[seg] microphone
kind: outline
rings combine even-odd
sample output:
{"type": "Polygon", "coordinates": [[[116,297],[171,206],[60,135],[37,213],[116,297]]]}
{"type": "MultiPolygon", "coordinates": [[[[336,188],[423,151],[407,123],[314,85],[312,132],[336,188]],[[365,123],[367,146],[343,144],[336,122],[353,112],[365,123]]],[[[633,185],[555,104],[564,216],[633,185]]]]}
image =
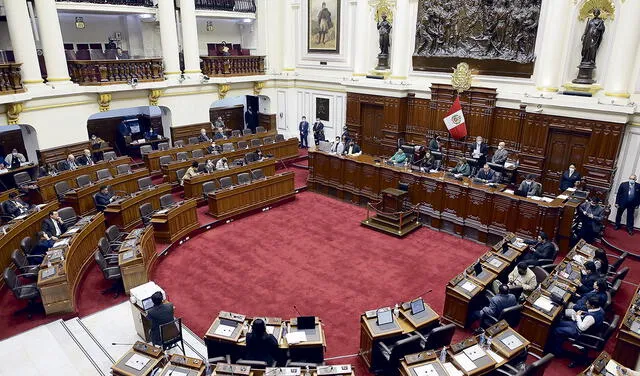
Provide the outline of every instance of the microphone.
{"type": "Polygon", "coordinates": [[[410,300],[414,300],[416,299],[427,295],[433,291],[433,289],[431,288],[427,290],[420,294],[421,295],[416,296],[412,299],[410,300]]]}
{"type": "Polygon", "coordinates": [[[299,316],[303,316],[297,308],[297,307],[294,303],[293,307],[295,311],[298,315],[299,316]]]}
{"type": "Polygon", "coordinates": [[[132,346],[135,344],[133,343],[124,343],[112,342],[112,345],[115,346],[132,346]]]}

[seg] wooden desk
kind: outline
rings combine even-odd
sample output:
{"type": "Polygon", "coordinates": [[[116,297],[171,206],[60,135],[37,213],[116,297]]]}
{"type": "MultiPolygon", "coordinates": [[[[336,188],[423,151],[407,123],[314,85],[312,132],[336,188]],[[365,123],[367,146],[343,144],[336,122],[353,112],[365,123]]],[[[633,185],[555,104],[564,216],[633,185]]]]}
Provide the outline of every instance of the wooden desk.
{"type": "Polygon", "coordinates": [[[618,363],[614,360],[611,357],[607,352],[602,352],[588,367],[576,376],[586,376],[590,373],[587,372],[590,370],[592,371],[591,376],[605,376],[612,375],[606,371],[606,366],[610,361],[617,365],[618,363]]]}
{"type": "Polygon", "coordinates": [[[249,184],[241,186],[236,186],[230,189],[213,192],[208,195],[209,214],[218,219],[223,219],[244,213],[261,207],[270,205],[283,200],[295,198],[294,177],[294,173],[290,171],[284,173],[268,177],[264,179],[255,181],[249,184]]]}
{"type": "Polygon", "coordinates": [[[175,375],[179,374],[187,376],[204,376],[205,372],[205,363],[200,359],[193,358],[175,354],[171,356],[168,364],[166,364],[159,375],[162,376],[166,376],[175,375]]]}
{"type": "Polygon", "coordinates": [[[16,186],[15,179],[14,177],[16,173],[27,171],[31,177],[38,176],[36,172],[38,168],[38,164],[33,162],[27,162],[17,168],[4,170],[3,172],[0,172],[0,186],[4,189],[10,189],[16,186]]]}
{"type": "MultiPolygon", "coordinates": [[[[14,219],[3,226],[7,233],[0,232],[0,271],[12,265],[11,254],[14,250],[20,248],[20,243],[23,238],[28,236],[31,237],[41,230],[41,224],[44,219],[48,218],[49,213],[54,210],[57,210],[59,206],[58,202],[51,202],[41,207],[41,209],[32,213],[23,219],[14,219]]],[[[4,286],[4,281],[0,281],[0,286],[4,286]]]]}
{"type": "Polygon", "coordinates": [[[46,314],[65,312],[75,312],[75,291],[87,266],[94,261],[94,253],[97,248],[98,240],[104,235],[105,227],[105,222],[103,213],[99,213],[92,216],[83,217],[62,236],[70,239],[65,251],[63,261],[52,265],[56,273],[45,279],[43,275],[48,269],[43,261],[44,268],[38,272],[38,284],[46,314]]]}
{"type": "Polygon", "coordinates": [[[127,352],[111,367],[112,375],[117,376],[149,376],[153,373],[155,369],[159,368],[164,362],[162,349],[151,345],[143,344],[142,342],[138,342],[127,352]],[[147,362],[140,370],[131,367],[126,364],[133,356],[137,356],[147,362]],[[139,346],[144,347],[145,345],[148,350],[144,351],[138,350],[139,346]]]}
{"type": "Polygon", "coordinates": [[[265,176],[274,176],[276,169],[276,159],[270,158],[260,162],[253,163],[248,165],[230,168],[229,170],[223,170],[215,171],[211,173],[201,174],[184,180],[184,198],[187,199],[193,198],[204,201],[202,188],[202,184],[206,182],[212,181],[216,182],[216,186],[219,186],[219,180],[224,177],[231,177],[234,185],[238,183],[237,178],[237,174],[254,171],[261,168],[265,176]]]}
{"type": "Polygon", "coordinates": [[[130,196],[119,199],[109,204],[104,211],[108,225],[116,225],[122,230],[127,231],[132,228],[138,226],[141,222],[141,217],[139,211],[139,207],[145,203],[151,203],[155,211],[160,208],[159,198],[165,194],[171,193],[171,188],[170,184],[161,184],[152,187],[154,188],[135,192],[130,196]]]}
{"type": "Polygon", "coordinates": [[[9,195],[13,193],[19,195],[19,193],[17,189],[15,188],[10,188],[10,189],[3,191],[0,192],[0,203],[1,203],[9,199],[9,195]]]}
{"type": "Polygon", "coordinates": [[[474,184],[471,179],[465,178],[461,181],[447,177],[441,172],[428,174],[382,164],[380,160],[368,155],[362,155],[358,157],[343,157],[312,150],[309,153],[309,189],[318,192],[361,204],[370,201],[379,201],[381,192],[386,188],[396,188],[399,182],[409,183],[409,202],[413,205],[420,204],[421,221],[433,228],[438,229],[484,243],[491,242],[509,232],[516,233],[528,238],[534,238],[542,229],[553,239],[559,231],[560,217],[567,200],[555,199],[551,202],[538,201],[503,192],[503,184],[494,188],[481,184],[474,184]]]}
{"type": "Polygon", "coordinates": [[[153,214],[151,220],[155,233],[155,237],[159,242],[166,243],[172,243],[178,240],[192,231],[198,228],[199,224],[196,211],[197,203],[196,199],[190,199],[178,203],[174,206],[170,208],[161,210],[153,214]]]}
{"type": "Polygon", "coordinates": [[[151,267],[157,258],[154,236],[154,228],[151,226],[145,226],[140,233],[137,229],[131,232],[123,242],[119,250],[118,260],[121,271],[125,291],[128,295],[130,289],[148,282],[151,267]]]}
{"type": "Polygon", "coordinates": [[[97,211],[93,197],[94,194],[98,193],[102,185],[107,185],[111,188],[113,192],[120,191],[131,193],[136,192],[138,188],[137,180],[148,175],[148,170],[144,169],[140,169],[128,174],[124,174],[118,175],[110,179],[101,180],[84,187],[75,189],[65,194],[63,201],[64,206],[72,206],[78,215],[84,215],[97,211]]]}
{"type": "Polygon", "coordinates": [[[125,164],[129,164],[133,163],[130,157],[120,157],[109,162],[102,161],[97,163],[92,166],[84,166],[74,170],[63,171],[55,176],[46,176],[38,178],[36,182],[41,194],[43,202],[47,202],[58,199],[54,188],[55,184],[62,181],[66,181],[71,188],[77,188],[76,178],[81,175],[88,175],[93,182],[97,181],[96,171],[103,169],[108,168],[113,176],[117,176],[117,166],[125,164]]]}
{"type": "Polygon", "coordinates": [[[209,159],[217,160],[223,157],[227,157],[229,165],[236,159],[243,159],[246,154],[261,149],[264,155],[272,155],[274,159],[285,159],[294,157],[298,155],[298,139],[295,138],[258,147],[251,147],[244,149],[221,153],[216,155],[208,154],[199,158],[192,158],[185,161],[174,161],[161,167],[162,172],[165,177],[165,181],[178,184],[176,173],[179,169],[183,169],[189,168],[194,161],[201,163],[205,162],[209,159]]]}
{"type": "Polygon", "coordinates": [[[443,317],[454,324],[463,328],[467,326],[468,322],[470,306],[484,289],[492,283],[497,277],[497,275],[484,267],[482,272],[479,276],[474,275],[473,268],[469,267],[465,272],[458,275],[449,282],[446,287],[443,317]]]}
{"type": "Polygon", "coordinates": [[[617,333],[617,339],[615,348],[612,357],[617,361],[623,365],[630,368],[635,369],[637,363],[640,355],[640,335],[636,332],[640,326],[640,288],[637,288],[628,307],[624,317],[621,322],[619,330],[617,333]]]}

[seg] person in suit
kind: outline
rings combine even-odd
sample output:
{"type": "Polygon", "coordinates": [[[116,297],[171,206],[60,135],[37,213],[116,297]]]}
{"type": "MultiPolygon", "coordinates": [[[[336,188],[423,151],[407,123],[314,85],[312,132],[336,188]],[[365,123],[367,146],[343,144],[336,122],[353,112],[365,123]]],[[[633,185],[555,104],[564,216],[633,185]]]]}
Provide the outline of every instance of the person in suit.
{"type": "Polygon", "coordinates": [[[570,164],[568,170],[564,171],[561,177],[559,189],[563,193],[566,189],[575,187],[576,182],[581,181],[581,175],[576,169],[574,164],[570,164]]]}
{"type": "Polygon", "coordinates": [[[221,116],[218,116],[218,117],[215,121],[213,125],[214,129],[213,128],[214,132],[216,129],[224,129],[225,125],[225,124],[221,116]]]}
{"type": "Polygon", "coordinates": [[[342,155],[344,153],[345,147],[346,146],[343,139],[342,139],[338,136],[337,136],[335,141],[332,143],[331,147],[330,152],[338,155],[342,155]]]}
{"type": "Polygon", "coordinates": [[[526,194],[526,196],[540,196],[542,193],[542,189],[541,185],[535,181],[535,175],[530,174],[527,175],[525,180],[522,181],[518,189],[523,195],[526,194]]]}
{"type": "Polygon", "coordinates": [[[144,137],[147,141],[159,139],[160,137],[155,131],[153,128],[149,128],[144,134],[144,137]]]}
{"type": "Polygon", "coordinates": [[[440,151],[441,149],[440,139],[439,136],[435,135],[431,138],[431,139],[429,143],[429,150],[432,151],[440,151]]]}
{"type": "Polygon", "coordinates": [[[588,300],[592,297],[596,297],[600,303],[600,307],[604,307],[608,299],[607,293],[608,285],[606,279],[600,278],[593,283],[593,289],[590,291],[578,297],[576,301],[567,305],[567,309],[565,309],[565,316],[570,317],[578,311],[587,311],[587,304],[588,300]]]}
{"type": "Polygon", "coordinates": [[[482,169],[479,169],[477,173],[476,174],[476,178],[482,180],[483,182],[494,183],[496,180],[496,173],[490,168],[488,164],[485,163],[482,169]]]}
{"type": "Polygon", "coordinates": [[[300,143],[300,147],[303,148],[308,148],[308,140],[309,124],[307,121],[305,116],[303,116],[300,123],[299,122],[300,143]]]}
{"type": "Polygon", "coordinates": [[[256,133],[257,123],[255,114],[253,111],[252,107],[248,106],[247,110],[245,113],[245,120],[246,128],[252,129],[251,130],[254,135],[256,133]]]}
{"type": "Polygon", "coordinates": [[[184,184],[184,180],[186,179],[190,179],[191,177],[199,175],[198,169],[199,165],[199,161],[193,161],[190,167],[188,168],[180,181],[180,185],[183,186],[184,184]]]}
{"type": "Polygon", "coordinates": [[[353,156],[357,156],[361,155],[361,148],[356,144],[355,144],[354,140],[351,140],[348,145],[344,152],[346,154],[344,155],[353,156]]]}
{"type": "Polygon", "coordinates": [[[20,153],[18,153],[17,149],[13,148],[11,153],[4,158],[4,162],[7,167],[11,169],[14,169],[20,167],[21,163],[22,163],[26,162],[26,159],[24,155],[20,153]]]}
{"type": "Polygon", "coordinates": [[[587,201],[583,202],[578,208],[578,219],[582,225],[580,229],[579,236],[587,242],[591,244],[599,234],[602,229],[602,221],[604,217],[604,209],[600,204],[600,200],[596,197],[592,197],[587,201]]]}
{"type": "Polygon", "coordinates": [[[42,165],[41,165],[39,169],[39,176],[54,176],[58,174],[58,170],[57,169],[52,163],[47,163],[42,165]]]}
{"type": "Polygon", "coordinates": [[[36,243],[31,251],[30,256],[38,256],[40,257],[35,257],[29,260],[31,264],[41,264],[47,251],[55,245],[55,241],[48,236],[45,232],[39,231],[36,236],[37,239],[36,243]]]}
{"type": "Polygon", "coordinates": [[[605,251],[599,248],[597,249],[596,249],[594,254],[593,261],[596,266],[597,271],[602,275],[606,275],[608,272],[609,264],[607,256],[605,251]]]}
{"type": "Polygon", "coordinates": [[[222,157],[224,158],[219,159],[216,164],[216,170],[228,170],[229,168],[228,161],[226,157],[222,157]]]}
{"type": "Polygon", "coordinates": [[[150,335],[153,345],[160,346],[162,345],[162,341],[160,329],[160,326],[172,322],[174,319],[174,307],[172,303],[163,303],[164,299],[162,292],[156,291],[151,297],[154,306],[147,311],[147,318],[151,321],[150,335]]]}
{"type": "Polygon", "coordinates": [[[473,158],[477,160],[477,166],[481,166],[486,163],[486,159],[488,152],[488,148],[487,144],[483,142],[483,138],[477,135],[476,142],[470,145],[469,152],[473,158]]]}
{"type": "Polygon", "coordinates": [[[10,192],[8,200],[3,203],[3,210],[5,214],[14,218],[21,215],[26,213],[30,209],[30,205],[21,199],[16,192],[10,192]]]}
{"type": "Polygon", "coordinates": [[[626,225],[629,235],[633,235],[634,223],[634,217],[635,211],[640,204],[640,187],[636,182],[636,175],[634,174],[630,176],[628,181],[621,183],[617,191],[615,204],[616,210],[615,229],[619,230],[621,221],[622,215],[626,210],[626,217],[627,221],[626,225]]]}
{"type": "Polygon", "coordinates": [[[92,156],[92,153],[87,149],[85,149],[82,155],[78,157],[76,161],[79,166],[91,166],[95,164],[95,162],[92,156]]]}
{"type": "Polygon", "coordinates": [[[489,304],[480,310],[471,312],[470,324],[473,325],[476,321],[480,321],[480,328],[486,328],[492,325],[488,320],[488,316],[496,318],[506,309],[518,304],[516,297],[510,293],[508,285],[502,284],[499,288],[499,293],[489,299],[489,304]]]}
{"type": "Polygon", "coordinates": [[[211,145],[207,147],[207,150],[209,154],[218,155],[216,154],[222,153],[222,148],[219,144],[218,146],[214,140],[211,145]]]}
{"type": "Polygon", "coordinates": [[[491,162],[495,164],[504,165],[508,157],[508,152],[505,148],[505,144],[504,142],[500,142],[496,151],[493,155],[492,158],[491,162]]]}
{"type": "Polygon", "coordinates": [[[103,211],[105,207],[111,203],[115,198],[113,194],[109,192],[108,186],[104,185],[102,185],[99,192],[95,194],[95,201],[98,211],[103,211]]]}
{"type": "Polygon", "coordinates": [[[60,170],[63,171],[71,170],[75,170],[79,167],[73,154],[69,154],[67,158],[59,164],[60,170]]]}
{"type": "Polygon", "coordinates": [[[553,243],[548,239],[548,235],[544,232],[540,232],[536,240],[525,240],[526,244],[530,245],[529,252],[524,255],[521,261],[525,263],[530,266],[534,266],[539,265],[539,260],[546,259],[552,259],[555,252],[555,247],[553,243]]]}
{"type": "Polygon", "coordinates": [[[315,123],[314,123],[312,128],[316,147],[318,145],[320,141],[325,141],[324,128],[324,124],[319,120],[321,119],[317,118],[315,123]]]}
{"type": "Polygon", "coordinates": [[[389,159],[389,162],[396,165],[400,165],[406,161],[407,157],[402,148],[399,148],[397,152],[389,159]]]}
{"type": "Polygon", "coordinates": [[[584,271],[582,271],[581,281],[581,285],[577,288],[576,292],[582,295],[587,293],[592,290],[594,284],[597,280],[601,278],[601,276],[596,267],[594,261],[588,261],[584,263],[584,271]]]}
{"type": "Polygon", "coordinates": [[[213,135],[214,140],[216,140],[227,139],[227,138],[224,134],[224,128],[216,128],[213,135]]]}
{"type": "Polygon", "coordinates": [[[206,133],[206,131],[204,128],[200,130],[200,133],[198,137],[198,142],[208,142],[212,141],[206,133]]]}
{"type": "Polygon", "coordinates": [[[246,356],[248,360],[263,361],[269,366],[273,365],[274,362],[278,360],[279,349],[277,340],[273,335],[266,332],[266,323],[261,319],[255,319],[252,324],[252,329],[246,338],[246,356]]]}
{"type": "Polygon", "coordinates": [[[42,231],[50,238],[57,241],[61,234],[67,231],[67,227],[64,223],[62,219],[59,215],[58,211],[52,211],[46,219],[42,222],[41,227],[42,231]]]}
{"type": "Polygon", "coordinates": [[[470,176],[471,174],[471,168],[469,164],[466,159],[467,158],[461,157],[458,160],[458,162],[455,167],[450,170],[451,173],[455,174],[459,174],[463,176],[470,176]]]}

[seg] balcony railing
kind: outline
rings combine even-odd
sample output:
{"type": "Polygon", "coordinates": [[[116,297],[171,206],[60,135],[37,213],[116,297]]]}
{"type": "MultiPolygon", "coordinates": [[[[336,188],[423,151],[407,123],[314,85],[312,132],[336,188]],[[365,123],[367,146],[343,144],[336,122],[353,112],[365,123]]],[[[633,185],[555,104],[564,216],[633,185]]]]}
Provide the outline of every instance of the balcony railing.
{"type": "Polygon", "coordinates": [[[12,94],[24,92],[25,90],[22,84],[21,79],[20,69],[21,63],[2,63],[0,66],[0,95],[7,94],[12,94]]]}
{"type": "Polygon", "coordinates": [[[256,11],[255,0],[195,0],[196,9],[219,10],[225,11],[246,12],[250,12],[255,13],[256,11]]]}
{"type": "Polygon", "coordinates": [[[146,59],[108,60],[80,60],[68,61],[69,71],[73,82],[83,85],[100,85],[130,83],[135,78],[139,82],[164,81],[162,58],[148,58],[146,59]]]}
{"type": "Polygon", "coordinates": [[[136,6],[153,7],[153,0],[55,0],[61,2],[66,2],[87,3],[102,4],[121,5],[136,6]]]}
{"type": "Polygon", "coordinates": [[[264,56],[201,56],[202,61],[202,70],[203,74],[213,77],[243,76],[264,74],[265,69],[264,60],[264,56]]]}

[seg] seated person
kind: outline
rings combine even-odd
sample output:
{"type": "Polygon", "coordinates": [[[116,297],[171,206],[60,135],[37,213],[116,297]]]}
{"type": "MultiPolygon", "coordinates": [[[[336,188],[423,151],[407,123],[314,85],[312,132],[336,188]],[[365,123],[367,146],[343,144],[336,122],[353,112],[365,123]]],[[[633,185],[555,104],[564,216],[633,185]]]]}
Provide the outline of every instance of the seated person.
{"type": "Polygon", "coordinates": [[[548,239],[548,235],[544,232],[540,232],[536,240],[525,240],[525,243],[530,245],[529,252],[524,255],[521,261],[525,263],[530,266],[535,266],[540,265],[538,260],[547,259],[551,259],[555,251],[555,247],[553,243],[548,239]]]}
{"type": "Polygon", "coordinates": [[[560,182],[559,190],[563,193],[566,189],[575,187],[576,183],[581,180],[581,175],[576,169],[574,164],[570,164],[568,170],[563,172],[560,182]]]}
{"type": "Polygon", "coordinates": [[[494,183],[495,183],[497,179],[496,172],[491,169],[488,164],[485,163],[482,169],[479,169],[477,173],[476,174],[476,178],[482,180],[483,182],[494,183]]]}
{"type": "Polygon", "coordinates": [[[597,248],[594,255],[593,261],[596,267],[596,270],[603,276],[607,274],[609,269],[609,264],[607,256],[604,250],[597,248]]]}
{"type": "Polygon", "coordinates": [[[153,128],[149,128],[144,134],[144,137],[147,141],[159,139],[161,138],[159,134],[157,134],[153,128]]]}
{"type": "Polygon", "coordinates": [[[429,150],[432,151],[440,151],[441,149],[440,140],[439,136],[435,135],[434,135],[430,141],[429,144],[429,150]]]}
{"type": "Polygon", "coordinates": [[[491,162],[495,164],[504,165],[508,157],[508,152],[505,148],[505,144],[504,142],[500,142],[496,151],[493,155],[492,158],[491,162]]]}
{"type": "Polygon", "coordinates": [[[98,137],[94,134],[92,134],[90,138],[90,140],[92,147],[93,148],[95,149],[100,148],[101,144],[104,141],[99,137],[98,137]]]}
{"type": "Polygon", "coordinates": [[[596,197],[592,197],[587,201],[583,202],[578,208],[578,219],[581,224],[578,236],[586,241],[586,242],[591,243],[598,237],[603,227],[602,222],[604,218],[604,209],[600,204],[600,200],[596,197]]]}
{"type": "Polygon", "coordinates": [[[22,200],[16,192],[12,192],[8,195],[9,199],[3,203],[3,209],[6,215],[10,216],[14,218],[21,215],[26,213],[30,209],[30,205],[22,200]]]}
{"type": "MultiPolygon", "coordinates": [[[[214,128],[215,128],[224,129],[225,125],[225,124],[221,116],[218,116],[218,117],[215,121],[213,125],[214,128]]],[[[214,129],[214,131],[217,130],[215,129],[214,129]]]]}
{"type": "Polygon", "coordinates": [[[342,155],[344,152],[345,148],[345,144],[344,140],[337,136],[335,141],[331,144],[331,147],[330,152],[338,155],[342,155]]]}
{"type": "Polygon", "coordinates": [[[455,167],[450,170],[451,173],[458,175],[467,176],[467,177],[471,174],[471,170],[470,166],[467,161],[465,157],[459,157],[458,162],[455,167]]]}
{"type": "Polygon", "coordinates": [[[261,150],[262,149],[257,149],[256,151],[249,153],[249,155],[247,157],[247,162],[259,162],[263,161],[266,157],[261,150]]]}
{"type": "Polygon", "coordinates": [[[77,158],[77,164],[83,166],[90,166],[95,164],[95,162],[92,156],[92,154],[89,149],[85,149],[82,155],[77,158]]]}
{"type": "Polygon", "coordinates": [[[583,295],[581,295],[575,303],[569,303],[565,312],[565,316],[570,317],[578,311],[587,311],[587,301],[592,297],[596,297],[600,303],[600,307],[604,307],[608,299],[607,293],[608,287],[607,281],[603,277],[594,282],[592,290],[583,295]]]}
{"type": "Polygon", "coordinates": [[[398,150],[389,160],[390,163],[397,165],[403,164],[406,161],[407,157],[402,148],[399,148],[398,150]]]}
{"type": "Polygon", "coordinates": [[[436,163],[435,158],[431,153],[430,150],[426,150],[423,145],[420,149],[424,150],[424,153],[422,157],[423,158],[417,159],[414,158],[413,164],[419,167],[423,171],[427,171],[436,167],[436,163]]]}
{"type": "Polygon", "coordinates": [[[29,259],[29,264],[41,264],[47,251],[55,244],[55,241],[48,236],[45,232],[39,231],[36,236],[36,243],[33,248],[30,254],[32,256],[39,256],[41,257],[36,257],[29,259]]]}
{"type": "Polygon", "coordinates": [[[581,281],[581,285],[577,288],[576,292],[581,295],[585,294],[592,290],[595,282],[602,277],[597,270],[594,261],[587,261],[584,265],[585,270],[582,272],[581,281]]]}
{"type": "Polygon", "coordinates": [[[261,319],[255,319],[252,324],[252,328],[251,332],[247,334],[246,341],[246,356],[247,360],[262,361],[266,362],[268,366],[272,366],[274,362],[278,360],[279,349],[277,340],[273,335],[266,332],[266,323],[261,319]]]}
{"type": "Polygon", "coordinates": [[[103,208],[110,204],[115,198],[115,197],[109,190],[108,186],[104,185],[102,185],[99,192],[95,195],[95,199],[98,210],[99,211],[103,211],[103,208]]]}
{"type": "Polygon", "coordinates": [[[162,292],[156,291],[151,297],[154,306],[147,311],[147,317],[151,323],[150,334],[152,345],[161,346],[162,342],[160,326],[168,323],[174,320],[174,308],[172,303],[163,303],[164,298],[162,292]]]}
{"type": "Polygon", "coordinates": [[[186,179],[190,179],[191,177],[199,175],[198,169],[199,165],[199,162],[195,161],[194,160],[189,168],[188,168],[180,181],[180,185],[183,186],[184,184],[184,180],[186,179]]]}
{"type": "MultiPolygon", "coordinates": [[[[508,274],[508,280],[507,285],[509,288],[516,287],[522,287],[523,291],[521,295],[521,300],[526,299],[529,295],[537,286],[537,280],[535,275],[525,262],[519,262],[515,268],[508,274]]],[[[502,284],[497,279],[493,284],[494,293],[498,293],[499,286],[502,284]]]]}
{"type": "MultiPolygon", "coordinates": [[[[570,338],[576,338],[583,334],[589,334],[596,333],[601,327],[604,321],[604,312],[597,297],[591,297],[587,302],[587,311],[577,311],[569,320],[561,320],[552,328],[548,344],[548,351],[558,356],[562,354],[562,346],[564,342],[570,338]]],[[[568,366],[576,366],[573,362],[568,366]]]]}
{"type": "Polygon", "coordinates": [[[206,135],[206,131],[204,128],[200,130],[200,133],[198,137],[198,142],[207,142],[211,141],[211,140],[207,134],[206,135]]]}
{"type": "Polygon", "coordinates": [[[216,128],[216,130],[214,132],[213,138],[216,140],[224,139],[228,139],[227,138],[224,133],[224,128],[220,127],[221,128],[216,128]]]}
{"type": "Polygon", "coordinates": [[[42,231],[50,238],[57,241],[62,234],[67,231],[67,227],[61,217],[59,216],[58,211],[52,211],[46,219],[42,221],[41,227],[42,231]]]}
{"type": "Polygon", "coordinates": [[[472,312],[471,317],[470,324],[472,324],[479,320],[480,320],[480,328],[486,328],[491,326],[491,322],[487,320],[489,315],[497,319],[504,309],[514,306],[518,304],[516,297],[513,294],[509,293],[509,288],[506,284],[502,284],[499,288],[498,294],[497,294],[489,299],[489,305],[482,308],[481,310],[472,312]]]}
{"type": "Polygon", "coordinates": [[[207,172],[208,173],[212,173],[214,170],[215,172],[215,164],[213,160],[209,159],[206,163],[205,168],[207,172]]]}
{"type": "Polygon", "coordinates": [[[21,163],[27,162],[26,161],[26,159],[24,155],[20,153],[18,153],[17,149],[13,148],[11,153],[5,157],[4,162],[7,167],[11,169],[14,169],[20,167],[21,163]]]}
{"type": "Polygon", "coordinates": [[[416,165],[421,162],[425,155],[427,149],[423,146],[415,145],[414,150],[413,157],[411,163],[412,165],[416,165]]]}
{"type": "Polygon", "coordinates": [[[356,144],[355,144],[354,140],[351,140],[348,145],[344,152],[345,155],[352,156],[358,156],[362,154],[360,147],[356,144]]]}
{"type": "Polygon", "coordinates": [[[540,184],[535,181],[535,175],[529,174],[524,181],[523,180],[518,189],[523,195],[530,196],[541,196],[542,192],[542,188],[540,184]]]}
{"type": "Polygon", "coordinates": [[[219,159],[216,164],[216,170],[228,170],[229,168],[228,162],[226,157],[222,157],[224,158],[219,159]]]}
{"type": "Polygon", "coordinates": [[[57,169],[54,165],[50,163],[46,163],[46,164],[40,166],[39,171],[39,176],[54,176],[58,174],[58,170],[57,169]]]}
{"type": "Polygon", "coordinates": [[[61,171],[74,170],[76,170],[79,166],[76,161],[75,157],[73,154],[69,154],[66,160],[62,161],[59,165],[61,171]]]}
{"type": "Polygon", "coordinates": [[[209,154],[213,154],[216,155],[220,153],[222,153],[222,148],[221,146],[216,144],[214,140],[211,145],[207,147],[207,150],[209,154]]]}

